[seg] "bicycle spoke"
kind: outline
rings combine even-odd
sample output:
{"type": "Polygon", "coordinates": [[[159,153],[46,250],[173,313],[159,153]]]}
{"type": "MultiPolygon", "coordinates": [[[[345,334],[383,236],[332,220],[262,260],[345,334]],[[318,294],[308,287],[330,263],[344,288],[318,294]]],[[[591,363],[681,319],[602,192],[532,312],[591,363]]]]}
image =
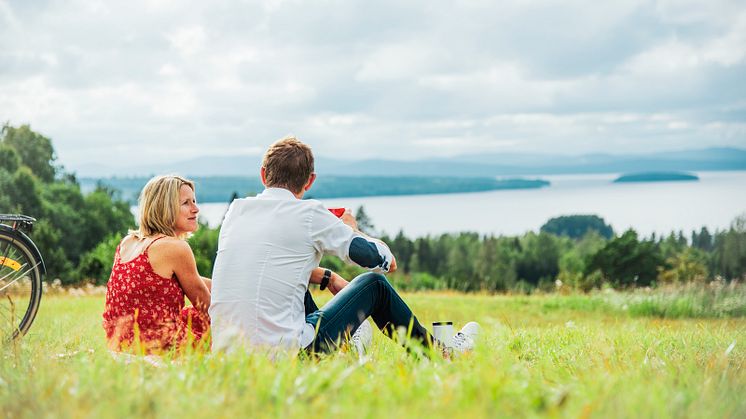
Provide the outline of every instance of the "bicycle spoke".
{"type": "Polygon", "coordinates": [[[0,277],[0,281],[3,281],[8,277],[19,272],[17,271],[26,267],[27,263],[24,263],[24,264],[20,266],[18,270],[11,269],[11,272],[10,272],[1,278],[0,277]]]}
{"type": "MultiPolygon", "coordinates": [[[[24,272],[20,274],[20,276],[8,283],[4,287],[0,288],[0,292],[7,288],[15,282],[22,278],[26,277],[25,275],[30,272],[37,267],[40,263],[41,262],[37,262],[37,264],[31,267],[24,272]]],[[[12,274],[9,274],[4,277],[0,279],[0,281],[4,281],[6,277],[10,276],[12,274]]],[[[26,266],[26,264],[25,263],[22,267],[22,268],[26,266]]]]}

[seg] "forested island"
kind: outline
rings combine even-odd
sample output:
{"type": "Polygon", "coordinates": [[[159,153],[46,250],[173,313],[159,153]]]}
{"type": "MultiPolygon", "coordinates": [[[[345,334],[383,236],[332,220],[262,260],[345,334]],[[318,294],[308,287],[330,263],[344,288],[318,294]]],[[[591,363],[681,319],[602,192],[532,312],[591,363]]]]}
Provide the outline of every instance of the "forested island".
{"type": "Polygon", "coordinates": [[[699,176],[690,173],[680,172],[643,172],[641,173],[637,173],[625,174],[614,180],[614,183],[648,182],[675,181],[699,181],[699,176]]]}
{"type": "MultiPolygon", "coordinates": [[[[338,176],[324,176],[317,179],[309,198],[325,199],[347,197],[412,195],[477,192],[506,189],[520,189],[539,188],[549,186],[550,182],[538,179],[498,179],[486,177],[408,177],[362,176],[358,177],[338,176]]],[[[258,178],[241,177],[195,177],[199,202],[230,202],[235,195],[241,197],[255,194],[265,189],[258,178]]],[[[79,180],[84,191],[95,189],[98,184],[121,191],[122,198],[134,204],[140,191],[147,181],[147,177],[121,178],[114,177],[105,179],[85,178],[79,180]]]]}

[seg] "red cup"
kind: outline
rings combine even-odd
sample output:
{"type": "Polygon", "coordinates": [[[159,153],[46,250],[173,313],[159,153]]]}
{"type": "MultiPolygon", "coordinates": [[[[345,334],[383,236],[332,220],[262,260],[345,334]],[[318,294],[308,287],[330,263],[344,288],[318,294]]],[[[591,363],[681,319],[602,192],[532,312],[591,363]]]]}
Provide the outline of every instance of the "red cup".
{"type": "Polygon", "coordinates": [[[336,216],[336,217],[341,218],[344,213],[346,209],[344,208],[328,208],[329,211],[336,216]]]}

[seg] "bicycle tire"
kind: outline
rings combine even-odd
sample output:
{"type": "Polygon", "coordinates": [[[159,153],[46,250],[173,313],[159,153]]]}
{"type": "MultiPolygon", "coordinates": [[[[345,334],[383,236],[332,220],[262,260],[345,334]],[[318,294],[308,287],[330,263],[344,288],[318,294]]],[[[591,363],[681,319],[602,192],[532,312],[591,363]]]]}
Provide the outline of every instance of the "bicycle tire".
{"type": "Polygon", "coordinates": [[[39,309],[42,293],[42,282],[43,262],[36,255],[23,239],[22,233],[14,230],[1,229],[0,234],[0,341],[13,340],[26,334],[34,320],[39,309]]]}

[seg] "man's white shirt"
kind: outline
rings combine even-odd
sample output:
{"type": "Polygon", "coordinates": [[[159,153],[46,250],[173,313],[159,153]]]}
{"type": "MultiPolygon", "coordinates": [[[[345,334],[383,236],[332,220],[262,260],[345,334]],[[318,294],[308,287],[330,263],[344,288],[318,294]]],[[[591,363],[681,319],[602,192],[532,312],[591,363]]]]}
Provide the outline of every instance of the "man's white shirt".
{"type": "MultiPolygon", "coordinates": [[[[350,258],[350,247],[354,239],[363,236],[344,224],[318,201],[297,199],[290,191],[280,188],[268,188],[257,197],[234,200],[227,212],[221,228],[217,256],[213,273],[210,313],[213,344],[214,349],[226,349],[238,345],[301,348],[310,344],[314,337],[314,327],[305,322],[304,296],[308,286],[311,273],[318,265],[324,253],[336,255],[348,263],[355,263],[350,258]]],[[[369,243],[373,243],[382,262],[375,270],[386,272],[393,257],[387,246],[378,240],[364,237],[369,243]]]]}

